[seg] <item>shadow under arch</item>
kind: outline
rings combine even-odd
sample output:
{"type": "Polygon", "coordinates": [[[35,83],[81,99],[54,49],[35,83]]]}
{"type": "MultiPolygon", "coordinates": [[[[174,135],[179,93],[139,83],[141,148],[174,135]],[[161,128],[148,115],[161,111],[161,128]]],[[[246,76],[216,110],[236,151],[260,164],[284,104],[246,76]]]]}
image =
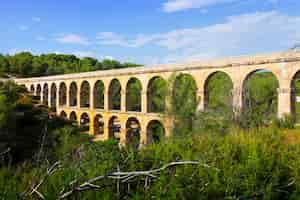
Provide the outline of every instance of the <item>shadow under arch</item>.
{"type": "Polygon", "coordinates": [[[204,85],[204,106],[205,110],[209,110],[225,112],[232,112],[233,110],[233,82],[230,76],[230,75],[225,72],[221,71],[215,71],[211,73],[210,73],[206,79],[204,85]]]}
{"type": "Polygon", "coordinates": [[[141,110],[141,99],[142,85],[139,79],[138,79],[134,77],[129,79],[126,85],[126,111],[131,111],[140,112],[141,110]]]}
{"type": "Polygon", "coordinates": [[[103,135],[104,133],[104,120],[102,115],[101,114],[97,114],[94,118],[94,135],[103,135]]]}
{"type": "Polygon", "coordinates": [[[120,81],[117,79],[112,79],[109,85],[109,89],[108,93],[109,97],[108,99],[109,106],[109,110],[121,110],[121,91],[122,89],[120,81]]]}
{"type": "Polygon", "coordinates": [[[50,104],[52,108],[56,108],[57,102],[57,88],[55,83],[52,83],[51,85],[50,94],[50,98],[51,96],[50,101],[51,101],[50,104]]]}
{"type": "Polygon", "coordinates": [[[165,135],[165,129],[163,123],[158,120],[151,120],[147,125],[147,144],[156,143],[160,142],[165,135]]]}
{"type": "Polygon", "coordinates": [[[48,101],[49,91],[49,87],[47,83],[45,83],[43,87],[43,104],[48,105],[48,101]]]}
{"type": "Polygon", "coordinates": [[[41,99],[41,89],[42,91],[41,86],[39,83],[36,88],[36,97],[37,95],[39,102],[41,99]]]}
{"type": "Polygon", "coordinates": [[[118,141],[120,141],[121,128],[121,124],[119,118],[116,116],[112,116],[109,120],[108,122],[109,136],[110,139],[114,139],[118,141]]]}
{"type": "Polygon", "coordinates": [[[271,71],[267,69],[257,69],[247,74],[246,78],[243,80],[242,87],[242,113],[251,113],[256,116],[262,121],[268,121],[272,118],[277,116],[278,108],[278,94],[279,82],[277,76],[271,71]]]}
{"type": "Polygon", "coordinates": [[[166,97],[168,93],[168,90],[167,81],[162,78],[163,77],[158,76],[154,76],[149,80],[147,88],[147,112],[151,113],[157,113],[164,112],[166,108],[166,97]]]}
{"type": "Polygon", "coordinates": [[[126,145],[128,145],[134,149],[137,150],[139,148],[141,141],[141,134],[140,136],[141,127],[140,123],[138,119],[134,117],[131,117],[127,119],[126,124],[126,145]]]}
{"type": "Polygon", "coordinates": [[[61,106],[65,106],[67,103],[67,87],[65,83],[63,81],[61,84],[60,82],[59,89],[59,105],[61,106]]]}
{"type": "Polygon", "coordinates": [[[78,101],[77,97],[78,89],[76,82],[72,82],[70,85],[69,92],[69,104],[72,108],[73,107],[77,106],[78,101]]]}
{"type": "Polygon", "coordinates": [[[94,104],[94,108],[99,109],[104,109],[104,97],[105,93],[104,95],[105,87],[103,81],[99,80],[94,84],[93,92],[94,104]]]}
{"type": "Polygon", "coordinates": [[[299,123],[300,121],[300,70],[294,74],[290,84],[291,92],[291,97],[290,101],[291,109],[291,113],[293,116],[296,122],[299,123]]]}
{"type": "Polygon", "coordinates": [[[90,107],[90,85],[88,81],[83,81],[80,88],[80,107],[82,108],[86,108],[90,107]]]}

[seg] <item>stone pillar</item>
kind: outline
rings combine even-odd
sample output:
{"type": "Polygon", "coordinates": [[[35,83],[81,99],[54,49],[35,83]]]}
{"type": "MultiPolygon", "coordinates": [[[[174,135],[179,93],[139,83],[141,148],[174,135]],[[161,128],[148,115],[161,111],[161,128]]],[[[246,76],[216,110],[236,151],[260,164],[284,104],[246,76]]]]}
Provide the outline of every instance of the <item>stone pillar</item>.
{"type": "Polygon", "coordinates": [[[292,114],[291,109],[291,92],[292,92],[291,88],[278,88],[278,118],[280,118],[284,117],[285,114],[292,114]]]}
{"type": "Polygon", "coordinates": [[[69,107],[70,105],[70,94],[69,93],[70,89],[70,85],[66,84],[66,107],[69,107]]]}
{"type": "Polygon", "coordinates": [[[197,111],[204,111],[205,107],[205,96],[204,91],[200,90],[198,90],[197,93],[197,98],[198,102],[197,111]]]}
{"type": "Polygon", "coordinates": [[[166,118],[163,124],[165,131],[165,137],[167,137],[167,138],[171,137],[173,128],[173,120],[170,116],[169,118],[166,118]]]}
{"type": "Polygon", "coordinates": [[[147,133],[147,124],[143,123],[141,123],[140,136],[140,148],[148,144],[149,143],[149,139],[147,133]]]}
{"type": "Polygon", "coordinates": [[[52,107],[51,104],[51,85],[50,88],[48,84],[48,107],[51,108],[52,107]]]}
{"type": "Polygon", "coordinates": [[[232,89],[232,96],[233,100],[232,105],[233,103],[232,107],[233,105],[233,111],[236,116],[242,111],[243,107],[243,96],[242,98],[243,92],[242,87],[236,87],[232,89]]]}
{"type": "Polygon", "coordinates": [[[126,124],[122,123],[124,122],[119,122],[121,123],[120,134],[120,145],[122,146],[126,146],[127,141],[126,136],[127,135],[126,124]]]}
{"type": "Polygon", "coordinates": [[[121,90],[121,110],[120,108],[121,112],[126,112],[126,91],[125,90],[121,90]]]}
{"type": "Polygon", "coordinates": [[[76,105],[78,109],[80,109],[81,101],[80,100],[80,96],[81,84],[77,83],[76,82],[78,89],[77,87],[77,92],[76,96],[77,100],[77,105],[76,105]]]}
{"type": "Polygon", "coordinates": [[[44,99],[43,96],[44,98],[43,92],[44,94],[44,89],[43,84],[41,84],[41,88],[40,97],[40,103],[43,104],[44,99]]]}
{"type": "Polygon", "coordinates": [[[147,91],[142,91],[141,94],[141,112],[143,113],[147,113],[148,102],[147,101],[147,91]]]}
{"type": "Polygon", "coordinates": [[[108,140],[109,138],[109,125],[108,124],[104,124],[103,131],[104,131],[103,134],[103,138],[104,140],[108,140]]]}
{"type": "Polygon", "coordinates": [[[56,103],[55,101],[56,105],[56,110],[58,110],[59,106],[60,108],[59,99],[59,87],[57,87],[56,92],[56,103]]]}
{"type": "Polygon", "coordinates": [[[94,128],[95,130],[94,123],[94,114],[90,112],[89,115],[90,119],[89,126],[89,134],[91,135],[95,135],[95,131],[94,128]]]}

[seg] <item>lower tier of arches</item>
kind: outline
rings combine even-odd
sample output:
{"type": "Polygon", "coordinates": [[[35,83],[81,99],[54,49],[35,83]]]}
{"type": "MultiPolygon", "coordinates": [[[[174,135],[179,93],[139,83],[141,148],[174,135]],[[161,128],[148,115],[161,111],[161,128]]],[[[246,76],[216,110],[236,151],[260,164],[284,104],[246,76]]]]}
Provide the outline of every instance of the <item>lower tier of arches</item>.
{"type": "Polygon", "coordinates": [[[121,112],[111,111],[109,112],[86,109],[61,108],[57,110],[57,114],[63,118],[71,121],[76,124],[80,127],[82,131],[87,133],[94,137],[94,140],[98,141],[100,140],[102,141],[110,139],[114,139],[119,141],[121,145],[131,145],[135,148],[148,144],[157,142],[166,137],[170,137],[172,126],[171,120],[158,114],[143,114],[135,112],[121,112]]]}

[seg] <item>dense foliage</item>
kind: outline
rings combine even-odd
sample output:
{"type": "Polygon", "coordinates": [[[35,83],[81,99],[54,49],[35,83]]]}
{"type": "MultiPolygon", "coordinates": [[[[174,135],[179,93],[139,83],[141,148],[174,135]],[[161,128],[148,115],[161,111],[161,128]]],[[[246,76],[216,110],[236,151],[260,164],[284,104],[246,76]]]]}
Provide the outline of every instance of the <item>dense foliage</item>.
{"type": "MultiPolygon", "coordinates": [[[[8,82],[0,86],[0,158],[1,162],[0,175],[0,199],[18,199],[22,198],[33,199],[56,199],[71,191],[69,199],[276,199],[300,199],[299,165],[300,141],[299,129],[294,129],[294,120],[291,115],[279,120],[274,120],[277,107],[277,81],[270,72],[254,73],[245,83],[244,102],[247,108],[236,115],[229,111],[232,106],[232,83],[225,74],[216,74],[210,78],[207,87],[209,92],[205,111],[198,112],[197,86],[190,75],[180,74],[168,83],[158,79],[155,84],[149,86],[152,98],[147,108],[156,111],[163,111],[175,118],[174,137],[156,142],[137,151],[130,147],[120,148],[117,141],[110,140],[105,142],[90,142],[90,137],[61,119],[48,117],[48,110],[32,105],[32,99],[23,88],[8,82]],[[157,169],[172,161],[198,161],[200,164],[172,166],[150,175],[123,176],[122,182],[109,176],[114,172],[127,172],[157,169]],[[54,172],[47,175],[53,166],[58,166],[54,172]],[[99,178],[88,184],[82,185],[95,177],[99,178]],[[166,90],[169,83],[173,86],[171,91],[166,90]],[[165,96],[169,100],[166,106],[164,102],[165,96]],[[3,153],[7,148],[11,148],[8,153],[3,153]]],[[[128,86],[127,108],[134,110],[140,108],[141,84],[133,79],[128,86]]],[[[111,86],[115,89],[111,95],[113,101],[111,107],[116,108],[120,106],[120,84],[115,80],[111,86]]],[[[162,128],[154,125],[151,133],[161,138],[162,128]]],[[[103,87],[101,85],[98,90],[101,100],[103,87]]],[[[299,108],[298,102],[295,108],[299,108]]]]}
{"type": "Polygon", "coordinates": [[[102,62],[94,58],[88,57],[83,58],[79,58],[73,55],[57,54],[42,54],[38,56],[32,54],[28,52],[22,52],[14,55],[0,55],[0,72],[3,76],[6,74],[12,74],[23,77],[41,76],[61,74],[71,73],[92,71],[99,70],[116,69],[141,66],[136,64],[130,63],[121,63],[115,60],[104,59],[102,62]]]}

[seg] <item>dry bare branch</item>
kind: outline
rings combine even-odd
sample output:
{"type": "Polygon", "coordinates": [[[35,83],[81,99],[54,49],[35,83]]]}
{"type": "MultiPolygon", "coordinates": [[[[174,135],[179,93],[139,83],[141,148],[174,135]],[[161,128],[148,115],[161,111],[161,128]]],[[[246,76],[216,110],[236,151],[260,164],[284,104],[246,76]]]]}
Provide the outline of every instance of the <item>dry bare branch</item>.
{"type": "Polygon", "coordinates": [[[140,176],[145,177],[148,179],[151,178],[157,178],[157,175],[161,172],[169,168],[181,165],[199,165],[205,168],[212,169],[219,171],[219,169],[217,168],[212,167],[206,164],[204,164],[198,161],[179,161],[177,162],[172,162],[165,165],[160,168],[152,170],[142,171],[123,172],[119,171],[111,173],[106,175],[102,175],[89,180],[78,186],[64,193],[61,193],[59,199],[64,199],[70,196],[76,192],[84,191],[94,189],[98,189],[103,188],[100,186],[95,184],[96,181],[102,180],[106,178],[120,181],[123,183],[140,176]]]}

